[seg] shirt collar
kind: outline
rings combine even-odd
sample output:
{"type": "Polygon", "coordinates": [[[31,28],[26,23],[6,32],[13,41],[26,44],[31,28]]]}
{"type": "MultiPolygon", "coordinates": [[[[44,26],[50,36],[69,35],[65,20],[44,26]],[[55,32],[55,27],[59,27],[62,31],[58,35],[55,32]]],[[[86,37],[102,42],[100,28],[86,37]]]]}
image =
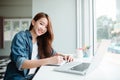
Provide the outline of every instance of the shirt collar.
{"type": "Polygon", "coordinates": [[[32,36],[29,30],[24,31],[26,32],[27,36],[31,38],[32,40],[32,36]]]}

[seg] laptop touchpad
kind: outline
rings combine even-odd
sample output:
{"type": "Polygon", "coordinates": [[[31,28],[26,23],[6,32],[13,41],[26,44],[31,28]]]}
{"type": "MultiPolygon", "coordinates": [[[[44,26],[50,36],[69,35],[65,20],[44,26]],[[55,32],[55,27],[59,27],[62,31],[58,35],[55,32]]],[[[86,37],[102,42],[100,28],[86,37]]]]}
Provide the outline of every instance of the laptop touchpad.
{"type": "Polygon", "coordinates": [[[90,64],[91,63],[82,63],[78,65],[71,68],[71,70],[82,71],[87,70],[85,69],[89,69],[88,68],[90,64]]]}

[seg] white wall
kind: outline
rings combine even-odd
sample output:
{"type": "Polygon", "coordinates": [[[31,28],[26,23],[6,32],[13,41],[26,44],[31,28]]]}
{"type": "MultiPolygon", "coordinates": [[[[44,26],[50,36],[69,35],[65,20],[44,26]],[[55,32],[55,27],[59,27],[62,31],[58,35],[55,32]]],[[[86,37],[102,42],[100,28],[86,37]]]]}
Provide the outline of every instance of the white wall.
{"type": "Polygon", "coordinates": [[[32,15],[32,0],[0,0],[0,16],[9,17],[31,17],[32,15]]]}
{"type": "Polygon", "coordinates": [[[75,51],[76,45],[76,33],[77,35],[76,30],[76,0],[32,0],[33,4],[32,2],[32,15],[33,17],[36,13],[41,12],[46,12],[51,18],[53,26],[53,29],[55,37],[53,45],[56,51],[58,51],[66,53],[73,53],[75,51]]]}
{"type": "MultiPolygon", "coordinates": [[[[0,16],[7,17],[32,17],[32,0],[0,0],[0,16]]],[[[4,44],[4,48],[2,49],[0,49],[0,56],[9,56],[10,52],[11,41],[5,41],[4,44]]]]}

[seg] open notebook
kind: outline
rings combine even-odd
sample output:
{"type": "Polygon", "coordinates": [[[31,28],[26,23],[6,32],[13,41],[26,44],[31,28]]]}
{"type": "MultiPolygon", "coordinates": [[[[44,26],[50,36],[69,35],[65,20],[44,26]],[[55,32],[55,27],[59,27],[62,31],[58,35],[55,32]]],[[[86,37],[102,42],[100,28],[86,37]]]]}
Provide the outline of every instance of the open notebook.
{"type": "Polygon", "coordinates": [[[73,62],[75,61],[67,63],[62,65],[55,68],[54,67],[54,71],[62,72],[69,73],[77,74],[81,75],[85,75],[85,74],[90,72],[94,70],[100,63],[103,57],[107,50],[108,46],[110,43],[110,41],[108,40],[102,40],[101,43],[102,44],[100,44],[95,56],[93,58],[90,63],[82,62],[73,62]]]}

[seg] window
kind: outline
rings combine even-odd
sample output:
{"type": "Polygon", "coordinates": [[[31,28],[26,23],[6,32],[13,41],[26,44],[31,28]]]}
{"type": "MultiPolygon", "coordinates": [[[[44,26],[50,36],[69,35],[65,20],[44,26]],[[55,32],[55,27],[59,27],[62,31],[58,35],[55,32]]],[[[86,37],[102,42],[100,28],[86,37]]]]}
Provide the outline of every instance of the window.
{"type": "Polygon", "coordinates": [[[31,18],[16,18],[10,19],[11,18],[7,19],[4,19],[4,40],[7,41],[11,41],[15,34],[20,31],[23,30],[25,30],[29,28],[31,20],[31,18]]]}
{"type": "Polygon", "coordinates": [[[94,26],[95,30],[94,29],[94,34],[96,34],[96,36],[94,38],[96,39],[95,43],[96,45],[94,46],[98,46],[101,42],[104,39],[110,41],[110,43],[107,50],[106,54],[109,58],[109,60],[115,64],[119,64],[120,58],[120,8],[119,3],[120,5],[120,0],[94,0],[95,4],[94,2],[95,5],[94,10],[95,17],[94,21],[96,25],[94,26]]]}
{"type": "Polygon", "coordinates": [[[93,13],[94,15],[93,10],[93,0],[77,0],[77,48],[80,48],[84,46],[90,46],[90,48],[89,53],[91,58],[94,54],[94,48],[93,50],[94,46],[94,42],[93,44],[94,38],[94,33],[93,32],[94,28],[94,24],[92,23],[94,23],[93,19],[94,21],[93,13]]]}
{"type": "Polygon", "coordinates": [[[77,0],[77,39],[78,37],[77,41],[78,47],[82,47],[84,45],[89,45],[93,47],[92,51],[89,53],[95,55],[96,51],[99,46],[99,45],[103,39],[111,41],[111,42],[107,50],[108,55],[109,55],[116,58],[115,62],[118,62],[120,58],[120,27],[120,5],[119,7],[120,1],[118,0],[77,0]]]}
{"type": "MultiPolygon", "coordinates": [[[[97,34],[96,39],[97,39],[97,43],[101,43],[99,42],[103,39],[109,39],[112,40],[115,36],[116,38],[115,34],[116,36],[116,30],[119,30],[120,28],[118,27],[119,25],[119,21],[115,18],[117,18],[116,15],[117,17],[116,12],[117,8],[116,1],[118,0],[109,0],[111,1],[107,0],[96,0],[95,3],[95,7],[96,7],[95,11],[96,17],[95,21],[96,23],[96,30],[97,34]],[[102,8],[101,6],[102,4],[102,8]]],[[[113,42],[116,42],[116,40],[113,40],[113,42]]]]}
{"type": "MultiPolygon", "coordinates": [[[[109,44],[108,50],[109,56],[111,53],[113,57],[116,56],[118,56],[120,59],[120,55],[117,54],[120,54],[120,5],[119,7],[120,1],[118,0],[95,0],[95,8],[96,6],[95,10],[96,18],[95,17],[96,27],[96,32],[97,34],[96,39],[96,43],[98,44],[100,43],[102,39],[106,39],[111,41],[110,46],[109,44]],[[102,4],[102,8],[101,6],[102,4]],[[112,54],[113,53],[115,54],[112,54]]],[[[117,59],[116,60],[117,62],[117,59]]]]}

